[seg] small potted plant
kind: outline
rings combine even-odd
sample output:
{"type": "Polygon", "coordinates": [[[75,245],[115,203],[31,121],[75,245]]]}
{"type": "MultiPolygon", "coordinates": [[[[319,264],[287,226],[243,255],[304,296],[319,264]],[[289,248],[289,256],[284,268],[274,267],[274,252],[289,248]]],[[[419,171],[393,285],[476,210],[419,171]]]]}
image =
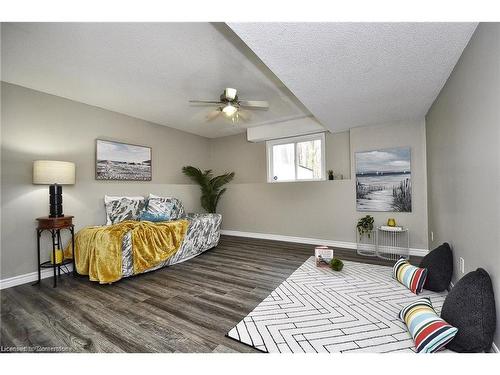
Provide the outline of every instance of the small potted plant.
{"type": "Polygon", "coordinates": [[[328,170],[328,179],[330,180],[334,180],[334,174],[333,170],[328,170]]]}
{"type": "Polygon", "coordinates": [[[336,271],[340,271],[342,270],[344,265],[342,261],[338,258],[333,258],[330,262],[330,266],[332,270],[336,271]]]}
{"type": "Polygon", "coordinates": [[[374,218],[370,215],[366,215],[366,216],[359,219],[356,227],[360,236],[360,239],[365,233],[369,236],[367,237],[370,238],[373,228],[374,218]]]}

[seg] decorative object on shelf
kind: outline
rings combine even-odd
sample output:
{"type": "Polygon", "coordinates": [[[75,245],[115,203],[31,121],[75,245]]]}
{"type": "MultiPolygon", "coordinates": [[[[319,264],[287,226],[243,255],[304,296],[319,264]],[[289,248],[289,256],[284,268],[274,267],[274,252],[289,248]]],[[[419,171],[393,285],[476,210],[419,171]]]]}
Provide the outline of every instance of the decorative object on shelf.
{"type": "Polygon", "coordinates": [[[316,266],[321,267],[328,267],[330,263],[334,256],[334,251],[326,246],[317,246],[315,249],[315,254],[316,266]]]}
{"type": "Polygon", "coordinates": [[[394,218],[389,218],[387,222],[387,226],[392,227],[396,227],[396,222],[394,218]]]}
{"type": "Polygon", "coordinates": [[[344,178],[343,179],[343,174],[337,174],[335,175],[334,176],[334,180],[343,180],[344,178]]]}
{"type": "MultiPolygon", "coordinates": [[[[38,280],[34,285],[41,283],[41,268],[53,268],[53,287],[57,287],[57,277],[61,275],[61,268],[71,263],[73,264],[73,275],[76,276],[77,272],[74,260],[75,259],[74,236],[73,216],[67,216],[63,217],[43,217],[37,218],[38,225],[36,230],[37,234],[37,249],[38,271],[38,280]],[[40,244],[41,236],[44,231],[48,231],[51,235],[52,239],[52,249],[50,259],[49,261],[41,262],[40,256],[41,252],[41,248],[40,244]],[[69,229],[71,236],[71,241],[72,259],[64,259],[62,250],[61,229],[69,229]]],[[[67,268],[65,272],[69,273],[67,268]]]]}
{"type": "Polygon", "coordinates": [[[391,260],[397,260],[401,257],[409,260],[409,232],[408,228],[396,227],[386,227],[382,226],[377,228],[376,255],[382,259],[391,260]]]}
{"type": "Polygon", "coordinates": [[[183,173],[199,184],[201,189],[201,206],[209,213],[216,213],[217,205],[221,197],[225,193],[226,189],[221,187],[233,180],[235,173],[233,172],[213,177],[212,170],[206,170],[202,172],[200,169],[192,166],[186,166],[182,168],[183,173]]]}
{"type": "Polygon", "coordinates": [[[62,185],[71,185],[75,184],[75,164],[71,162],[44,160],[38,160],[33,162],[33,184],[38,184],[49,185],[49,191],[50,213],[49,218],[64,217],[63,210],[62,185]]]}
{"type": "Polygon", "coordinates": [[[152,181],[152,149],[149,147],[123,143],[119,142],[102,140],[96,139],[96,180],[148,181],[152,181]]]}
{"type": "Polygon", "coordinates": [[[410,147],[398,148],[359,152],[355,152],[356,167],[356,201],[357,211],[377,211],[400,212],[411,212],[412,198],[410,147]]]}
{"type": "Polygon", "coordinates": [[[63,262],[64,256],[63,258],[63,253],[62,249],[58,248],[55,250],[55,254],[56,260],[54,263],[54,255],[53,252],[50,252],[50,260],[51,264],[55,264],[53,263],[59,264],[63,262]]]}
{"type": "Polygon", "coordinates": [[[344,265],[342,261],[338,258],[333,258],[330,262],[330,266],[332,270],[336,271],[340,271],[342,270],[344,265]]]}
{"type": "Polygon", "coordinates": [[[333,170],[328,170],[328,180],[334,180],[334,174],[333,170]]]}

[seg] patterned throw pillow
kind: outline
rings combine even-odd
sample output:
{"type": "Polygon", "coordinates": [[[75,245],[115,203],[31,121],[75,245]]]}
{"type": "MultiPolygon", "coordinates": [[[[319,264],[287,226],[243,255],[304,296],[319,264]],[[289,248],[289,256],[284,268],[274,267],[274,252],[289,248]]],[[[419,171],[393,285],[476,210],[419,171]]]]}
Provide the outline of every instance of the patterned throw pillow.
{"type": "Polygon", "coordinates": [[[145,205],[145,198],[142,196],[113,196],[105,195],[104,198],[105,207],[106,215],[106,225],[108,225],[112,224],[111,218],[109,216],[109,212],[111,209],[110,207],[108,210],[108,206],[111,202],[115,201],[119,201],[126,198],[127,199],[134,201],[141,201],[142,203],[142,207],[146,206],[145,205]]]}
{"type": "Polygon", "coordinates": [[[399,314],[399,318],[407,325],[408,330],[414,341],[416,349],[418,353],[434,353],[442,348],[454,338],[457,333],[458,329],[452,326],[438,316],[433,307],[429,298],[425,297],[417,300],[403,308],[399,314]]]}
{"type": "Polygon", "coordinates": [[[147,205],[146,212],[152,215],[163,215],[169,218],[172,216],[174,205],[172,201],[161,198],[149,198],[147,205]]]}
{"type": "Polygon", "coordinates": [[[165,214],[161,213],[153,213],[146,211],[142,211],[140,215],[140,220],[143,221],[158,222],[167,221],[169,220],[169,216],[165,214]]]}
{"type": "Polygon", "coordinates": [[[114,224],[119,223],[126,220],[139,220],[140,212],[144,209],[145,203],[144,199],[142,200],[132,200],[128,198],[120,198],[122,199],[110,201],[106,205],[106,211],[108,218],[110,224],[114,224]]]}
{"type": "Polygon", "coordinates": [[[393,277],[408,288],[412,293],[419,294],[422,290],[427,274],[427,269],[423,268],[416,267],[410,264],[406,259],[402,257],[395,264],[393,268],[393,277]]]}
{"type": "Polygon", "coordinates": [[[170,220],[177,220],[185,216],[185,211],[182,203],[179,199],[172,197],[163,197],[150,194],[148,201],[148,211],[155,213],[156,212],[163,212],[169,215],[170,220]],[[149,207],[152,202],[153,204],[150,211],[149,207]]]}

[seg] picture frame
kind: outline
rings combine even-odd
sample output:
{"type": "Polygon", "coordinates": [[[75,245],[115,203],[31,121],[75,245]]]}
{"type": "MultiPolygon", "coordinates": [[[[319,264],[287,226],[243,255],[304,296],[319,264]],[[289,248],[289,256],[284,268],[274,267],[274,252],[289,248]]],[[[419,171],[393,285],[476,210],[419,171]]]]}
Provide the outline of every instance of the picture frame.
{"type": "Polygon", "coordinates": [[[122,181],[152,181],[152,147],[102,139],[96,139],[95,154],[96,161],[95,168],[95,180],[122,181]]]}
{"type": "Polygon", "coordinates": [[[395,147],[382,149],[355,152],[356,199],[356,207],[357,211],[366,212],[412,212],[412,184],[411,161],[411,147],[395,147]]]}

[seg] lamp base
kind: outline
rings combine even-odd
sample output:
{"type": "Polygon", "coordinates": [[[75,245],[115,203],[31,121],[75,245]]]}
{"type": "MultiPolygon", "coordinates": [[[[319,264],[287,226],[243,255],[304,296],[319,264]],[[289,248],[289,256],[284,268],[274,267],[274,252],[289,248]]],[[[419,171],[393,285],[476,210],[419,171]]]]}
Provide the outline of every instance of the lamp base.
{"type": "Polygon", "coordinates": [[[52,218],[60,217],[64,217],[63,210],[62,201],[62,186],[57,184],[53,184],[49,186],[49,189],[50,215],[48,216],[52,218]]]}

